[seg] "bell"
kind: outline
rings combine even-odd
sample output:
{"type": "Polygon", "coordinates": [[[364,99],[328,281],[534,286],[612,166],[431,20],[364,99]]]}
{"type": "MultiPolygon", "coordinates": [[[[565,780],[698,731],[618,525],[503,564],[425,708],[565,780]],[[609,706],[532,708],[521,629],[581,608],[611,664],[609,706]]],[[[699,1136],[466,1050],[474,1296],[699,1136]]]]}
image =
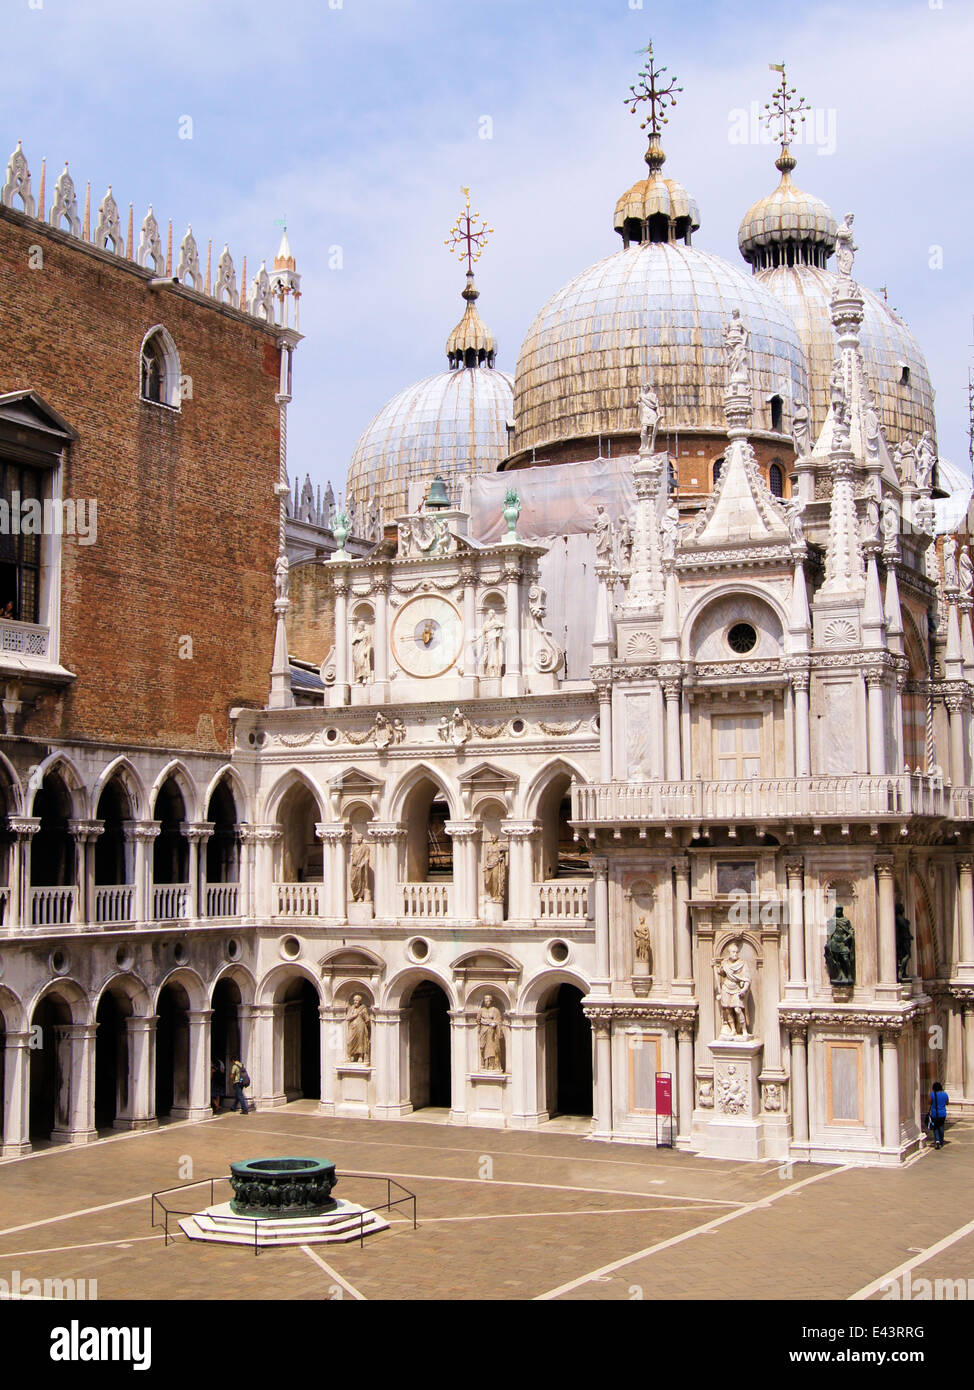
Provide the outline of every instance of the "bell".
{"type": "Polygon", "coordinates": [[[441,475],[437,475],[432,482],[426,501],[426,509],[439,509],[448,507],[449,503],[445,483],[441,475]]]}

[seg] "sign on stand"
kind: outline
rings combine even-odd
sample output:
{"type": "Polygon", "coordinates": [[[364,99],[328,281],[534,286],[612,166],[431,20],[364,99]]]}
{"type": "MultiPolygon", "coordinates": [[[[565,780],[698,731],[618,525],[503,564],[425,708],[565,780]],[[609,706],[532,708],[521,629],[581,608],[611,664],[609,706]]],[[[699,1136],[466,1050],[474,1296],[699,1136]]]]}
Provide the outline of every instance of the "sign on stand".
{"type": "Polygon", "coordinates": [[[657,1147],[674,1147],[675,1135],[675,1123],[672,1102],[672,1073],[655,1073],[656,1105],[657,1147]]]}

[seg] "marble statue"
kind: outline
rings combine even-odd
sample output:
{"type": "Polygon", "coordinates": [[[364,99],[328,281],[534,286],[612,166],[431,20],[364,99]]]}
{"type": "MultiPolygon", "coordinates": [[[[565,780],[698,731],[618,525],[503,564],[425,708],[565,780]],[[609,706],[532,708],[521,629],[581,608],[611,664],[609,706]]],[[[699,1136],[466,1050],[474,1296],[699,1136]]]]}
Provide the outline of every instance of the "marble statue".
{"type": "Polygon", "coordinates": [[[797,457],[801,458],[810,454],[812,450],[812,441],[809,414],[807,406],[801,401],[796,401],[794,406],[792,435],[797,457]]]}
{"type": "Polygon", "coordinates": [[[627,518],[623,517],[619,522],[618,535],[618,547],[620,564],[628,567],[631,563],[631,559],[633,544],[633,539],[630,524],[627,518]]]}
{"type": "Polygon", "coordinates": [[[901,485],[914,485],[916,477],[916,451],[914,445],[908,440],[903,440],[896,448],[893,455],[893,460],[901,485]]]}
{"type": "Polygon", "coordinates": [[[411,552],[412,542],[412,528],[409,521],[399,522],[398,529],[398,554],[400,558],[409,558],[411,552]]]}
{"type": "Polygon", "coordinates": [[[449,740],[456,747],[462,746],[470,739],[470,724],[459,708],[455,708],[449,724],[449,740]]]}
{"type": "Polygon", "coordinates": [[[928,535],[933,535],[935,531],[935,508],[932,500],[928,497],[921,497],[916,499],[913,510],[914,520],[914,528],[917,532],[928,535]]]}
{"type": "Polygon", "coordinates": [[[853,233],[852,228],[855,214],[849,213],[837,230],[835,253],[836,269],[840,275],[847,278],[851,276],[854,260],[854,253],[858,249],[853,240],[853,233]]]}
{"type": "Polygon", "coordinates": [[[728,385],[739,383],[745,385],[749,384],[747,364],[748,331],[741,318],[739,309],[734,308],[724,333],[724,343],[728,385]]]}
{"type": "Polygon", "coordinates": [[[934,469],[936,462],[936,452],[930,432],[926,429],[922,434],[916,448],[916,487],[921,490],[929,490],[932,486],[934,469]]]}
{"type": "Polygon", "coordinates": [[[370,1066],[371,1018],[371,1013],[361,994],[354,994],[345,1014],[346,1034],[346,1060],[370,1066]]]}
{"type": "Polygon", "coordinates": [[[805,540],[802,521],[803,503],[796,497],[788,500],[784,505],[785,515],[785,523],[787,527],[790,541],[794,545],[803,545],[805,540]]]}
{"type": "Polygon", "coordinates": [[[827,941],[824,950],[826,969],[832,986],[852,986],[855,982],[856,948],[854,929],[850,920],[846,917],[842,906],[838,905],[827,924],[827,941]]]}
{"type": "Polygon", "coordinates": [[[974,566],[969,551],[966,547],[962,547],[959,552],[958,561],[958,575],[961,598],[966,601],[971,599],[974,594],[974,566]]]}
{"type": "Polygon", "coordinates": [[[276,596],[278,600],[284,600],[288,598],[289,588],[289,562],[286,554],[281,553],[277,557],[275,564],[275,578],[276,596]]]}
{"type": "Polygon", "coordinates": [[[643,383],[639,397],[640,425],[640,453],[645,455],[654,453],[656,436],[661,414],[659,400],[650,383],[643,383]]]}
{"type": "Polygon", "coordinates": [[[914,937],[911,927],[911,922],[906,916],[904,907],[902,903],[895,903],[895,928],[897,971],[897,981],[901,983],[908,981],[911,976],[910,972],[912,949],[914,937]]]}
{"type": "Polygon", "coordinates": [[[633,929],[634,956],[637,966],[642,965],[646,974],[650,973],[652,956],[651,943],[651,931],[646,921],[645,916],[641,916],[633,929]]]}
{"type": "Polygon", "coordinates": [[[724,955],[714,963],[717,988],[717,998],[721,1019],[721,1037],[748,1037],[747,1022],[747,1005],[751,982],[750,969],[746,960],[742,955],[739,941],[733,941],[724,955]]]}
{"type": "Polygon", "coordinates": [[[863,543],[874,543],[880,541],[880,530],[881,518],[879,504],[874,496],[870,496],[866,500],[861,530],[861,539],[863,543]]]}
{"type": "Polygon", "coordinates": [[[493,1002],[493,995],[486,993],[477,1014],[478,1046],[481,1071],[486,1072],[500,1072],[502,1068],[502,1017],[500,1011],[493,1002]]]}
{"type": "Polygon", "coordinates": [[[392,727],[383,714],[377,713],[373,724],[372,735],[376,748],[382,750],[387,749],[393,739],[392,727]]]}
{"type": "Polygon", "coordinates": [[[359,903],[369,903],[371,899],[370,879],[371,861],[371,847],[364,838],[357,841],[352,847],[349,864],[349,885],[352,901],[359,903]]]}
{"type": "Polygon", "coordinates": [[[893,497],[886,497],[883,501],[881,511],[881,521],[883,537],[887,542],[893,539],[898,535],[900,523],[899,506],[893,497]]]}
{"type": "Polygon", "coordinates": [[[485,851],[483,870],[483,880],[485,896],[492,902],[503,903],[507,878],[506,851],[497,838],[493,837],[488,841],[485,851]]]}
{"type": "Polygon", "coordinates": [[[676,502],[671,502],[668,506],[660,526],[662,559],[666,564],[675,561],[676,549],[680,526],[679,517],[679,509],[676,502]]]}
{"type": "Polygon", "coordinates": [[[357,622],[351,641],[353,672],[355,684],[367,684],[371,679],[371,668],[373,647],[371,634],[364,620],[360,618],[357,622]]]}
{"type": "Polygon", "coordinates": [[[597,562],[611,563],[612,557],[612,524],[603,506],[598,504],[594,525],[594,530],[597,562]]]}
{"type": "Polygon", "coordinates": [[[959,586],[959,579],[956,556],[957,545],[953,537],[946,535],[943,542],[943,556],[944,586],[945,590],[957,590],[959,586]]]}
{"type": "Polygon", "coordinates": [[[481,631],[482,645],[482,674],[488,678],[496,678],[501,676],[503,663],[504,623],[496,609],[491,608],[487,611],[481,631]]]}
{"type": "Polygon", "coordinates": [[[396,744],[401,744],[405,742],[406,736],[406,728],[403,719],[396,717],[393,722],[393,742],[396,744]]]}

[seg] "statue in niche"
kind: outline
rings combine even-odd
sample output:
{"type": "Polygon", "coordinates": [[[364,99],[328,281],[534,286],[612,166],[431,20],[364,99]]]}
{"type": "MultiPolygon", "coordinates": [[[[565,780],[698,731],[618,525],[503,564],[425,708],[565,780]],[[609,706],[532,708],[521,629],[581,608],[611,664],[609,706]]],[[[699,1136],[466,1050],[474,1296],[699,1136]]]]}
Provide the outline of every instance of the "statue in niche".
{"type": "Polygon", "coordinates": [[[620,564],[625,567],[630,567],[633,544],[633,539],[630,524],[627,518],[623,517],[619,522],[618,537],[618,547],[620,564]]]}
{"type": "Polygon", "coordinates": [[[349,872],[349,886],[353,903],[371,903],[370,879],[371,863],[371,846],[363,837],[355,842],[351,850],[349,872]]]}
{"type": "Polygon", "coordinates": [[[929,490],[932,486],[934,469],[936,462],[936,452],[930,431],[924,429],[916,448],[916,487],[922,491],[929,490]]]}
{"type": "Polygon", "coordinates": [[[372,668],[372,655],[373,647],[371,633],[367,627],[364,619],[359,618],[357,622],[351,641],[353,672],[355,684],[366,684],[371,680],[372,668]]]}
{"type": "Polygon", "coordinates": [[[748,1038],[747,1021],[747,1006],[751,983],[750,967],[741,953],[740,943],[734,940],[723,955],[714,964],[717,992],[717,998],[721,1019],[721,1037],[748,1038]]]}
{"type": "Polygon", "coordinates": [[[645,916],[641,916],[633,929],[634,955],[637,973],[649,975],[652,970],[651,931],[645,916]]]}
{"type": "Polygon", "coordinates": [[[844,221],[837,230],[835,251],[836,267],[839,274],[847,278],[851,276],[854,260],[854,253],[858,249],[853,240],[853,228],[854,214],[850,213],[845,215],[844,221]]]}
{"type": "Polygon", "coordinates": [[[481,1070],[485,1072],[502,1072],[502,1017],[500,1011],[493,1002],[493,995],[486,993],[477,1016],[479,1057],[481,1070]]]}
{"type": "Polygon", "coordinates": [[[505,630],[503,621],[496,609],[491,608],[486,611],[484,622],[481,630],[483,675],[487,678],[499,678],[502,672],[504,639],[505,630]]]}
{"type": "Polygon", "coordinates": [[[725,357],[727,368],[727,382],[729,386],[740,384],[747,386],[749,382],[747,363],[748,331],[741,317],[739,309],[734,308],[730,320],[725,327],[724,338],[725,357]]]}
{"type": "Polygon", "coordinates": [[[906,916],[904,906],[900,901],[895,904],[895,930],[897,969],[897,981],[901,983],[908,981],[911,977],[910,971],[912,950],[914,936],[912,931],[910,919],[906,916]]]}
{"type": "Polygon", "coordinates": [[[794,406],[792,435],[797,457],[802,458],[810,454],[812,450],[812,441],[809,414],[807,406],[801,401],[796,401],[794,406]]]}
{"type": "Polygon", "coordinates": [[[958,577],[961,596],[963,600],[970,600],[974,594],[974,566],[969,551],[966,547],[961,547],[958,558],[958,577]]]}
{"type": "Polygon", "coordinates": [[[345,1014],[346,1034],[346,1060],[370,1066],[371,1012],[360,993],[353,995],[345,1014]]]}
{"type": "Polygon", "coordinates": [[[602,504],[598,504],[594,525],[594,531],[597,563],[610,564],[612,559],[612,524],[602,504]]]}
{"type": "Polygon", "coordinates": [[[640,453],[645,455],[654,453],[656,436],[661,414],[659,400],[650,383],[643,383],[639,397],[640,425],[640,453]]]}
{"type": "Polygon", "coordinates": [[[953,538],[949,535],[944,537],[943,548],[944,588],[948,590],[956,590],[959,585],[959,579],[956,555],[957,546],[953,538]]]}
{"type": "Polygon", "coordinates": [[[486,846],[483,869],[483,882],[485,896],[492,902],[503,903],[507,879],[507,856],[505,848],[496,837],[491,837],[486,846]]]}
{"type": "Polygon", "coordinates": [[[824,950],[826,969],[832,986],[853,986],[855,982],[856,949],[854,929],[850,920],[845,916],[843,906],[837,905],[834,913],[827,923],[827,941],[824,950]]]}

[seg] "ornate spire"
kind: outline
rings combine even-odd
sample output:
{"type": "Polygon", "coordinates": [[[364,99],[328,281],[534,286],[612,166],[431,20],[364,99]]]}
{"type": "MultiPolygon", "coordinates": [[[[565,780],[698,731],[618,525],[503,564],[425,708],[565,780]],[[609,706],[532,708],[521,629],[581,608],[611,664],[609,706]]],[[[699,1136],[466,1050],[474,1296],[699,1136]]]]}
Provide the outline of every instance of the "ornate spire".
{"type": "Polygon", "coordinates": [[[477,212],[471,212],[469,188],[463,187],[461,191],[465,198],[465,205],[444,244],[453,253],[467,262],[466,283],[462,296],[467,305],[462,318],[447,338],[446,351],[451,369],[482,366],[493,367],[496,353],[496,344],[494,338],[481,319],[475,307],[480,292],[475,288],[473,266],[479,259],[493,231],[477,212]]]}
{"type": "Polygon", "coordinates": [[[615,210],[614,225],[626,248],[632,243],[685,241],[689,246],[691,233],[700,226],[699,208],[678,181],[662,177],[661,170],[666,157],[660,143],[661,128],[669,122],[665,111],[676,104],[676,94],[683,91],[673,76],[664,82],[665,66],[656,68],[651,41],[643,52],[649,56],[624,102],[635,115],[644,104],[647,109],[639,128],[650,132],[645,160],[650,169],[648,177],[638,182],[619,199],[615,210]]]}
{"type": "Polygon", "coordinates": [[[775,163],[783,176],[790,175],[797,162],[790,152],[790,142],[798,134],[798,125],[804,122],[809,107],[803,96],[799,96],[795,87],[788,87],[785,63],[769,65],[770,70],[780,73],[781,81],[770,101],[764,105],[764,123],[781,147],[781,153],[775,163]]]}

